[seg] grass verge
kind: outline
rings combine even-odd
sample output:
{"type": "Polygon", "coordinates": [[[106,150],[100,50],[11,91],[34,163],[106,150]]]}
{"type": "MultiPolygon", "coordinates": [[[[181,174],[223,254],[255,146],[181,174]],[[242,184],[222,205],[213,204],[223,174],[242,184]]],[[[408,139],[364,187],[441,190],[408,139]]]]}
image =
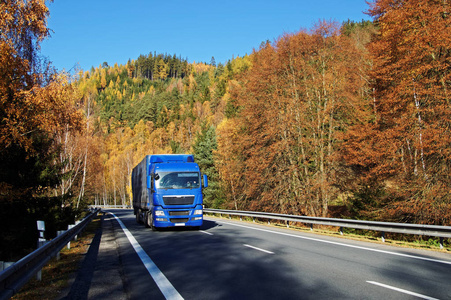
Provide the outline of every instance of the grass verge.
{"type": "Polygon", "coordinates": [[[94,236],[97,230],[101,225],[101,217],[100,214],[93,219],[76,241],[71,241],[70,248],[64,247],[60,254],[60,259],[52,258],[46,266],[42,270],[42,281],[37,281],[35,277],[31,280],[14,296],[10,299],[19,300],[58,299],[64,296],[63,293],[69,288],[69,281],[73,275],[77,272],[81,262],[88,250],[94,236]]]}

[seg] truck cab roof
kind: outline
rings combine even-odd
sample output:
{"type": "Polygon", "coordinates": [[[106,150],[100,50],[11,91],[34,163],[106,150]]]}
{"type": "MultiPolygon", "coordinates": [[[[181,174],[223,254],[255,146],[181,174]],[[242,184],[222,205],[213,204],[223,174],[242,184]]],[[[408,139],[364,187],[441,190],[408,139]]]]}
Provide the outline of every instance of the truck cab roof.
{"type": "Polygon", "coordinates": [[[161,155],[150,155],[149,158],[149,163],[185,163],[194,162],[194,156],[190,154],[165,154],[161,155]]]}

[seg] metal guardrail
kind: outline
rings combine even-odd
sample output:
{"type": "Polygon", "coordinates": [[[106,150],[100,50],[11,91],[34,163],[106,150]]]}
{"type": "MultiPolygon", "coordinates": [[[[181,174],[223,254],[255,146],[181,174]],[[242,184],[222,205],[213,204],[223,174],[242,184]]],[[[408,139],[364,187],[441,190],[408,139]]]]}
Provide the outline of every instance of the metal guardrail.
{"type": "Polygon", "coordinates": [[[271,219],[289,222],[295,222],[307,224],[315,224],[340,227],[340,233],[342,233],[342,228],[349,228],[369,230],[382,232],[382,239],[384,242],[384,232],[431,236],[440,237],[440,244],[443,249],[443,238],[451,238],[451,226],[429,225],[401,223],[370,221],[332,218],[301,216],[282,214],[246,211],[212,209],[204,209],[205,213],[221,214],[241,216],[264,219],[271,219]]]}
{"type": "Polygon", "coordinates": [[[20,288],[30,280],[38,271],[42,269],[49,260],[53,257],[77,235],[82,231],[85,227],[100,210],[98,209],[92,212],[76,225],[62,234],[58,236],[44,245],[15,263],[0,273],[0,300],[8,299],[18,292],[20,288]]]}
{"type": "Polygon", "coordinates": [[[126,209],[130,209],[133,207],[130,205],[89,205],[89,207],[94,209],[97,208],[109,208],[126,209]]]}

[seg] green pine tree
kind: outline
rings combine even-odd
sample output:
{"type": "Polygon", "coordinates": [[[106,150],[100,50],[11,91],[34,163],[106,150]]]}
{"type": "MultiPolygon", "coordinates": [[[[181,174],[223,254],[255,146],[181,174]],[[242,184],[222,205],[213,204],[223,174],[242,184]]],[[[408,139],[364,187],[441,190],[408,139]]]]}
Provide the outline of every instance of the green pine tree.
{"type": "Polygon", "coordinates": [[[204,190],[204,203],[206,207],[210,207],[219,208],[224,201],[223,194],[220,189],[220,180],[214,162],[213,155],[213,151],[217,149],[217,145],[215,128],[212,126],[208,127],[204,125],[201,133],[197,135],[196,141],[193,147],[195,159],[203,173],[207,175],[209,183],[209,187],[204,190]]]}

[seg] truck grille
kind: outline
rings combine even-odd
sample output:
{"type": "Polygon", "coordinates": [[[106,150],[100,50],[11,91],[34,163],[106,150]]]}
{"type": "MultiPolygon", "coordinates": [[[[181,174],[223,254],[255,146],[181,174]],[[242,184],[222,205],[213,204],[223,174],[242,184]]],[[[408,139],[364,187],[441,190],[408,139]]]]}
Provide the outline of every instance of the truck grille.
{"type": "Polygon", "coordinates": [[[163,201],[165,205],[192,205],[194,202],[194,196],[163,196],[163,201]]]}
{"type": "Polygon", "coordinates": [[[189,215],[189,211],[169,211],[169,215],[172,216],[185,216],[189,215]]]}
{"type": "Polygon", "coordinates": [[[170,222],[175,223],[184,223],[188,222],[189,218],[172,218],[171,217],[170,222]]]}

